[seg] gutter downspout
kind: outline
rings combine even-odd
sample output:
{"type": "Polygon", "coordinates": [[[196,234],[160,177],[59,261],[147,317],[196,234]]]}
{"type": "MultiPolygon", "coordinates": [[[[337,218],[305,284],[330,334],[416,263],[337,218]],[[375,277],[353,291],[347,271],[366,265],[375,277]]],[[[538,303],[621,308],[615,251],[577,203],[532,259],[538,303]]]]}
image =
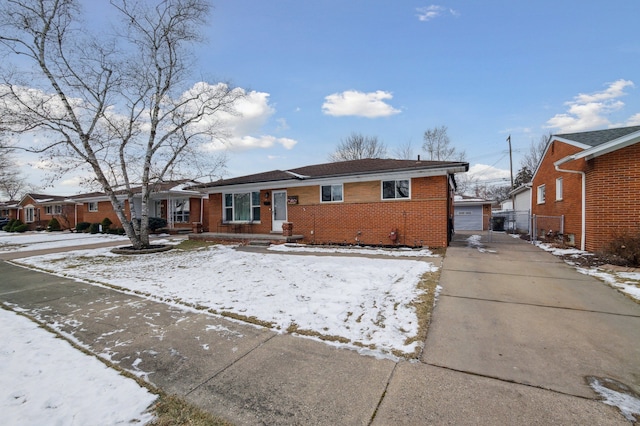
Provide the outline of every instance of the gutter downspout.
{"type": "Polygon", "coordinates": [[[585,172],[573,170],[561,169],[559,166],[567,162],[576,159],[571,156],[558,161],[554,165],[556,171],[561,172],[577,174],[581,174],[581,190],[582,194],[581,205],[581,245],[580,249],[585,252],[586,224],[586,183],[585,172]]]}

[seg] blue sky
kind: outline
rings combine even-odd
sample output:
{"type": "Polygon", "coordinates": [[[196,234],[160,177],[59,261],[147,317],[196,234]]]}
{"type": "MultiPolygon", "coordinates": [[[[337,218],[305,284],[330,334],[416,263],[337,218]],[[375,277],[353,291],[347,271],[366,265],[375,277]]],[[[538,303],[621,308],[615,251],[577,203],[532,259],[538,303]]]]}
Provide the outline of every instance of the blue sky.
{"type": "MultiPolygon", "coordinates": [[[[637,28],[640,5],[637,1],[456,1],[444,2],[361,0],[215,0],[205,45],[196,47],[198,61],[195,76],[205,76],[212,82],[225,80],[248,91],[250,95],[242,109],[246,116],[234,125],[234,135],[229,141],[228,177],[326,162],[340,141],[354,132],[380,138],[392,155],[399,145],[411,143],[416,155],[422,153],[423,131],[444,124],[455,147],[466,151],[467,159],[479,178],[509,177],[508,135],[512,136],[514,174],[520,168],[520,159],[532,142],[548,132],[561,133],[640,124],[640,39],[637,28]]],[[[55,188],[62,194],[74,185],[71,177],[55,188]]]]}

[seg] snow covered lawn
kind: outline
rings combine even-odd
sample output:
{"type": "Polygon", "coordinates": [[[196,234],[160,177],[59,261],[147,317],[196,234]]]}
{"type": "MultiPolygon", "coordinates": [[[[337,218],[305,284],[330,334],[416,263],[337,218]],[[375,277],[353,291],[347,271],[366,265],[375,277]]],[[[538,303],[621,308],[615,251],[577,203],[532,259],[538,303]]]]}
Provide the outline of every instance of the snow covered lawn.
{"type": "Polygon", "coordinates": [[[3,425],[55,425],[124,424],[145,423],[153,419],[153,415],[145,411],[157,398],[133,380],[125,377],[96,359],[77,350],[67,342],[56,337],[26,318],[4,309],[0,309],[0,328],[2,332],[2,345],[0,349],[0,409],[3,425]]]}
{"type": "MultiPolygon", "coordinates": [[[[417,256],[411,259],[394,257],[374,258],[333,255],[318,256],[311,254],[302,255],[285,252],[253,253],[238,251],[229,246],[215,245],[195,250],[173,250],[168,252],[137,256],[115,255],[109,249],[81,250],[19,259],[17,263],[92,283],[105,284],[159,301],[182,304],[216,313],[269,325],[276,330],[297,332],[329,340],[334,344],[342,344],[379,356],[391,356],[398,353],[413,354],[424,343],[416,338],[419,330],[419,321],[413,305],[424,291],[418,286],[423,274],[439,270],[429,259],[434,255],[428,250],[389,252],[417,256]]],[[[357,254],[381,254],[380,249],[351,251],[357,254]]],[[[278,250],[300,251],[300,247],[282,248],[278,250]]]]}
{"type": "Polygon", "coordinates": [[[109,241],[123,241],[123,244],[128,241],[127,237],[114,235],[81,233],[59,232],[44,232],[11,233],[5,232],[0,232],[0,252],[17,251],[21,252],[25,251],[57,248],[73,246],[78,246],[102,243],[109,241]]]}

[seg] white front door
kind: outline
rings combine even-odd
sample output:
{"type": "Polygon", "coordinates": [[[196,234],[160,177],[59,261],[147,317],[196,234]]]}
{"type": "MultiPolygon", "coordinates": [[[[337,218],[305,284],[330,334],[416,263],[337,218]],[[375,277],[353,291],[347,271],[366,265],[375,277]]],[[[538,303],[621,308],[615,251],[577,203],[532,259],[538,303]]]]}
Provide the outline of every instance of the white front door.
{"type": "Polygon", "coordinates": [[[272,191],[272,232],[282,232],[282,224],[287,221],[287,195],[286,191],[272,191]]]}

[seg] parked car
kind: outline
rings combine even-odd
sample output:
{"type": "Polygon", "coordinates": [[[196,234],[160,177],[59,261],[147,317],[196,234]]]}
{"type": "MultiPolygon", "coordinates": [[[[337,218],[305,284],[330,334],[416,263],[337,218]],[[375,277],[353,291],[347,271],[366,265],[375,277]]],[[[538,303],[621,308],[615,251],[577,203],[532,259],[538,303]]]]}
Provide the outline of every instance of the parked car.
{"type": "Polygon", "coordinates": [[[3,227],[9,223],[10,219],[5,217],[1,217],[0,220],[0,229],[1,231],[3,227]]]}

